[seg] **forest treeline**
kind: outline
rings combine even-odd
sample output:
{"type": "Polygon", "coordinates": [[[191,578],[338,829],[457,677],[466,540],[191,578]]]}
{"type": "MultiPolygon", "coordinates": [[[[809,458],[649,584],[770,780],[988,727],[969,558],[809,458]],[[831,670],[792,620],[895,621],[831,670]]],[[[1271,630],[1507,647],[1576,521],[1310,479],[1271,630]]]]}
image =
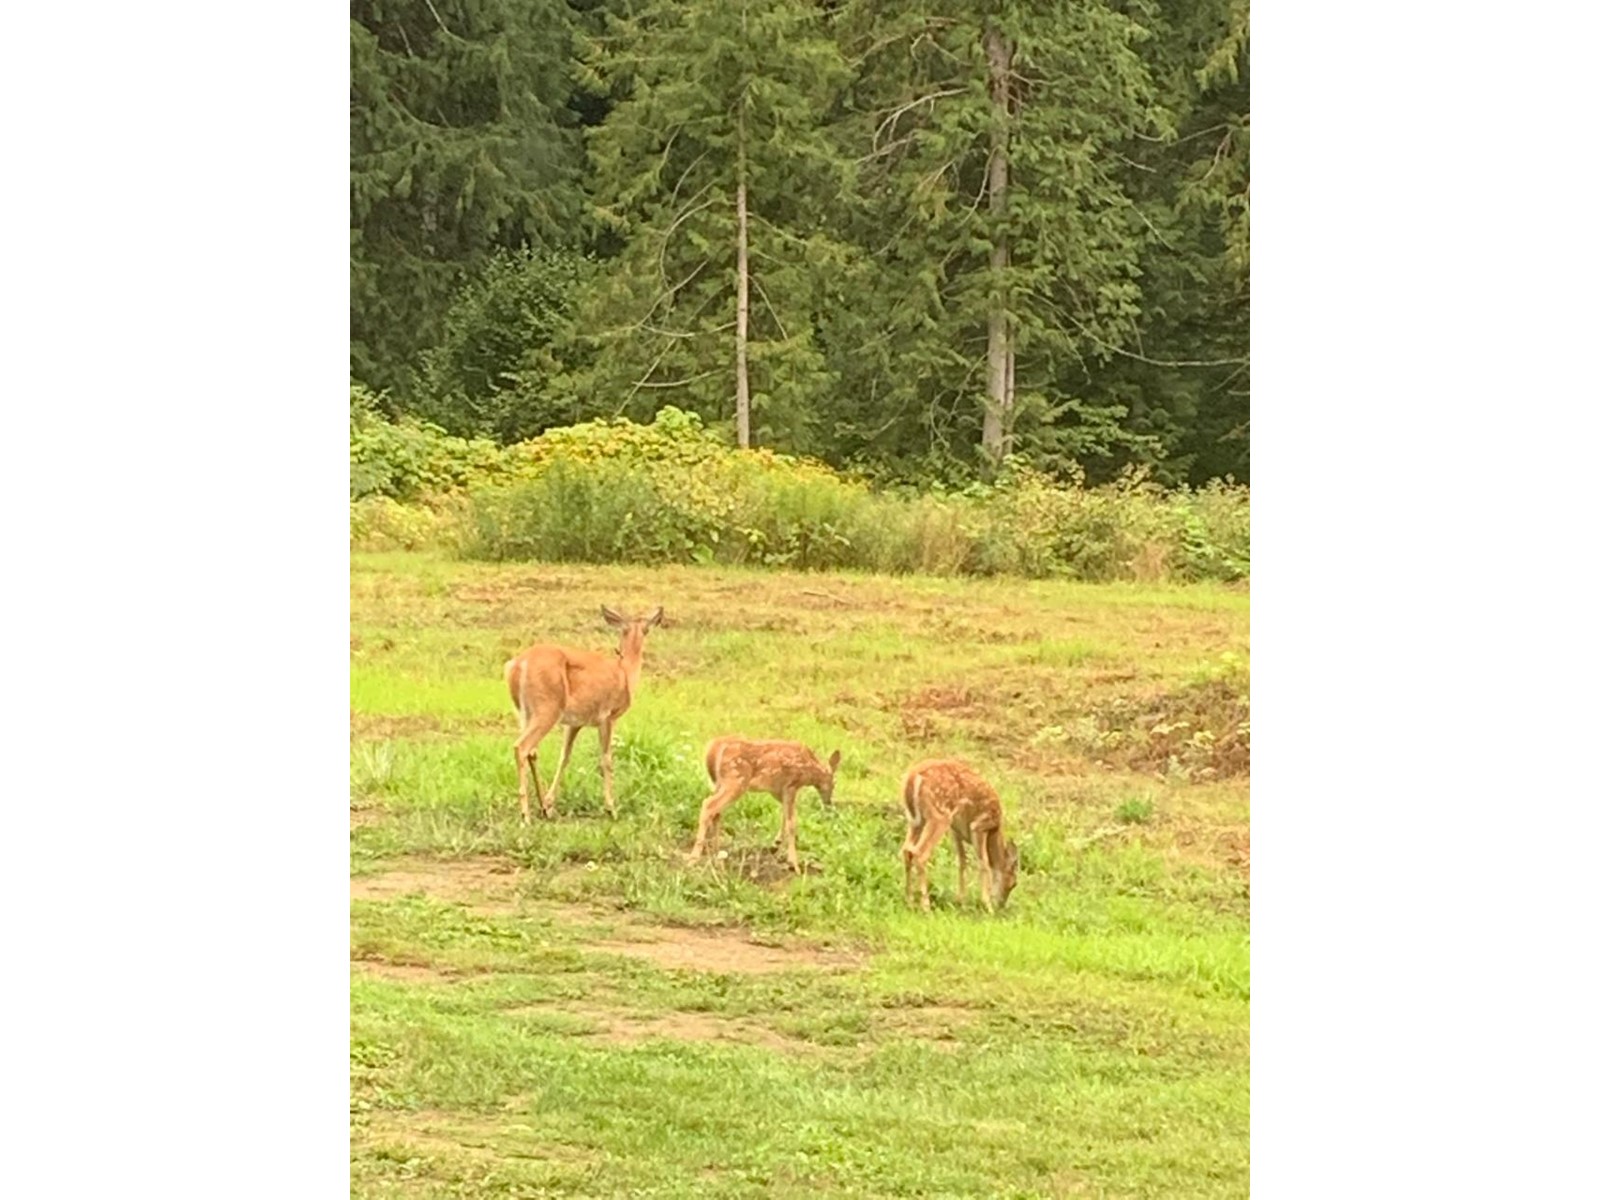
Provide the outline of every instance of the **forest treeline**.
{"type": "Polygon", "coordinates": [[[1248,0],[1089,0],[984,4],[951,0],[354,0],[351,29],[351,375],[392,416],[418,416],[455,435],[512,444],[576,422],[621,416],[646,423],[667,406],[696,414],[731,440],[821,460],[888,483],[987,478],[1008,457],[1060,478],[1110,479],[1132,464],[1167,485],[1248,476],[1248,0]]]}

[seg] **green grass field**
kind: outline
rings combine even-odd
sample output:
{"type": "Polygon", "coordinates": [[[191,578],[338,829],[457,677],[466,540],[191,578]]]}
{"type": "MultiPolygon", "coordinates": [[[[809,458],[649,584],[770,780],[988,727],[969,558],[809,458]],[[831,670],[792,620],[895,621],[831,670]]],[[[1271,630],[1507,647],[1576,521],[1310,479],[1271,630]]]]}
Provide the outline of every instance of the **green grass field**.
{"type": "MultiPolygon", "coordinates": [[[[401,554],[353,556],[351,641],[352,1183],[357,1196],[1244,1196],[1249,1190],[1248,593],[1237,589],[791,574],[716,569],[485,565],[401,554]],[[663,603],[668,620],[650,635],[640,693],[617,729],[617,822],[603,814],[595,732],[580,736],[552,822],[520,823],[503,661],[537,639],[602,650],[615,644],[597,614],[602,603],[633,611],[663,603]],[[898,780],[918,757],[964,755],[997,785],[1022,856],[1018,890],[998,917],[956,900],[955,850],[947,842],[933,858],[933,913],[904,907],[898,780]],[[804,792],[799,808],[800,877],[774,853],[778,804],[753,793],[728,810],[721,859],[692,869],[683,862],[708,785],[700,757],[706,741],[720,732],[799,739],[843,754],[833,811],[804,792]]],[[[547,781],[561,740],[552,733],[540,759],[547,781]]]]}

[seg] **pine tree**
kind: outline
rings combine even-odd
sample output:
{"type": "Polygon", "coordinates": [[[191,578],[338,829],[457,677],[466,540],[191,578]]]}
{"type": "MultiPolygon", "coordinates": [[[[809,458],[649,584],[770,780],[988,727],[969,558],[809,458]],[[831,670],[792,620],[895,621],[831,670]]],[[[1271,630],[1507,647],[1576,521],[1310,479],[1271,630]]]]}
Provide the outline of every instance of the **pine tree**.
{"type": "Polygon", "coordinates": [[[1169,0],[1151,20],[1157,34],[1147,54],[1163,95],[1174,114],[1179,136],[1168,144],[1143,144],[1132,151],[1137,169],[1127,173],[1130,192],[1153,228],[1143,261],[1145,297],[1137,346],[1123,351],[1099,376],[1097,385],[1129,408],[1128,426],[1160,440],[1159,478],[1197,482],[1227,474],[1247,482],[1249,470],[1249,0],[1169,0]]]}
{"type": "Polygon", "coordinates": [[[851,281],[871,294],[830,332],[847,397],[872,396],[871,411],[840,415],[839,426],[858,457],[927,456],[995,464],[1011,452],[1026,423],[1031,443],[1071,453],[1122,438],[1118,410],[1058,392],[1063,364],[1103,360],[1133,334],[1139,311],[1138,263],[1146,232],[1118,173],[1124,146],[1135,137],[1160,137],[1169,127],[1137,48],[1148,31],[1105,1],[981,4],[936,0],[907,4],[854,0],[844,16],[845,44],[858,69],[853,106],[862,168],[854,231],[864,252],[851,281]]]}
{"type": "Polygon", "coordinates": [[[575,92],[571,54],[574,14],[562,0],[353,0],[351,28],[351,376],[373,387],[405,391],[419,354],[438,339],[443,314],[459,285],[496,248],[570,245],[582,235],[578,116],[568,106],[575,92]]]}
{"type": "Polygon", "coordinates": [[[799,0],[656,0],[617,20],[594,45],[591,61],[597,79],[616,93],[615,107],[590,141],[596,211],[621,237],[623,247],[588,300],[588,322],[601,349],[589,386],[615,410],[645,415],[667,401],[714,419],[732,416],[739,444],[775,439],[791,449],[810,449],[815,396],[832,384],[815,341],[816,314],[825,306],[827,273],[842,253],[824,215],[849,176],[828,135],[824,118],[848,73],[816,5],[799,0]]]}

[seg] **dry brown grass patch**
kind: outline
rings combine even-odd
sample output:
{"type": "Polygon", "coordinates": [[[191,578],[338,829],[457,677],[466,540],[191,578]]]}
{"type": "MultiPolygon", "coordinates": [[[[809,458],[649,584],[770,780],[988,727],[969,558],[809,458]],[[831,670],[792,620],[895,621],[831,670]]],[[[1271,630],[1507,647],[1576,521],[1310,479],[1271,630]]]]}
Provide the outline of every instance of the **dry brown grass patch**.
{"type": "Polygon", "coordinates": [[[351,877],[351,900],[387,900],[420,894],[432,899],[460,905],[479,915],[510,915],[518,910],[516,897],[520,868],[510,860],[491,857],[445,860],[417,858],[405,860],[405,865],[377,874],[351,877]]]}
{"type": "Polygon", "coordinates": [[[795,944],[780,946],[756,944],[737,932],[683,927],[631,924],[624,927],[631,937],[588,941],[584,949],[641,959],[663,969],[700,971],[724,974],[761,974],[797,970],[847,970],[861,965],[857,956],[843,952],[795,944]]]}
{"type": "Polygon", "coordinates": [[[460,978],[460,974],[430,965],[411,963],[398,963],[385,960],[358,959],[352,961],[352,967],[363,975],[388,981],[412,984],[434,985],[451,983],[460,978]]]}
{"type": "Polygon", "coordinates": [[[752,1045],[788,1053],[812,1049],[809,1043],[788,1037],[756,1021],[714,1013],[681,1011],[647,1015],[621,1008],[589,1004],[536,1005],[513,1011],[555,1013],[580,1018],[593,1027],[584,1035],[609,1045],[632,1046],[659,1039],[664,1040],[752,1045]]]}
{"type": "Polygon", "coordinates": [[[352,1151],[369,1153],[382,1149],[390,1159],[412,1157],[444,1165],[484,1167],[505,1158],[535,1159],[563,1165],[580,1165],[595,1162],[600,1156],[594,1151],[541,1138],[534,1144],[526,1128],[507,1123],[504,1116],[485,1116],[437,1110],[407,1111],[373,1110],[351,1124],[352,1151]]]}
{"type": "Polygon", "coordinates": [[[431,740],[473,733],[502,732],[510,728],[513,732],[507,734],[508,743],[515,731],[515,718],[508,702],[506,716],[482,717],[453,716],[445,717],[429,714],[383,715],[352,712],[350,723],[352,743],[392,740],[431,740]]]}

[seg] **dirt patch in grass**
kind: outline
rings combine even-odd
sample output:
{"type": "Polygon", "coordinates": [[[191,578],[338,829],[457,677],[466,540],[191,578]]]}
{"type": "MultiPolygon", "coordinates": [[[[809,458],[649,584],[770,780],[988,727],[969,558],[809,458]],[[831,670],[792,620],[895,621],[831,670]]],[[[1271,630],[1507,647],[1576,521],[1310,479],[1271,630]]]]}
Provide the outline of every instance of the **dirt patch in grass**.
{"type": "Polygon", "coordinates": [[[420,894],[432,899],[460,905],[479,915],[509,915],[517,912],[516,893],[521,868],[509,860],[490,857],[450,860],[408,859],[403,867],[377,874],[351,877],[351,900],[387,900],[420,894]]]}
{"type": "MultiPolygon", "coordinates": [[[[774,945],[757,943],[738,930],[658,925],[627,913],[545,901],[518,903],[517,889],[521,869],[508,859],[489,857],[448,860],[409,858],[384,872],[351,878],[351,900],[388,900],[417,895],[459,905],[479,915],[508,916],[527,910],[546,915],[566,926],[607,926],[615,933],[578,941],[578,948],[645,960],[665,969],[754,974],[796,970],[845,970],[861,965],[858,955],[800,944],[774,945]]],[[[778,858],[769,850],[753,853],[752,857],[778,858]]],[[[793,878],[781,858],[783,876],[793,878]]]]}
{"type": "Polygon", "coordinates": [[[877,706],[898,715],[903,736],[914,745],[937,745],[961,736],[972,738],[1023,770],[1050,776],[1117,767],[1143,773],[1176,774],[1197,782],[1249,776],[1248,679],[1222,678],[1152,690],[1148,687],[1128,689],[1132,674],[1009,666],[984,672],[970,684],[922,688],[903,695],[877,697],[877,706]]]}
{"type": "Polygon", "coordinates": [[[383,811],[380,807],[372,805],[358,805],[352,804],[350,808],[350,827],[354,829],[379,824],[383,819],[383,811]]]}
{"type": "Polygon", "coordinates": [[[674,1013],[662,1017],[646,1019],[628,1018],[612,1019],[601,1036],[605,1041],[615,1044],[633,1044],[653,1038],[663,1038],[682,1041],[726,1041],[785,1051],[791,1051],[804,1046],[758,1024],[702,1013],[674,1013]]]}
{"type": "Polygon", "coordinates": [[[902,735],[911,744],[926,745],[947,740],[957,728],[982,715],[977,698],[969,687],[923,687],[898,699],[880,702],[880,706],[896,711],[900,721],[902,735]]]}
{"type": "Polygon", "coordinates": [[[641,959],[668,970],[691,970],[724,974],[758,974],[800,970],[847,970],[860,965],[858,957],[842,952],[798,945],[776,946],[755,943],[732,931],[663,926],[629,925],[626,931],[632,936],[587,942],[585,949],[641,959]]]}
{"type": "Polygon", "coordinates": [[[460,976],[426,965],[361,959],[353,961],[352,966],[364,975],[385,980],[413,984],[439,984],[454,982],[460,976]]]}
{"type": "Polygon", "coordinates": [[[1065,702],[1062,672],[1028,669],[1004,668],[973,684],[922,687],[902,695],[877,697],[878,707],[897,714],[905,740],[918,745],[942,744],[961,734],[1002,749],[1022,743],[1044,720],[1047,714],[1059,711],[1065,702]]]}
{"type": "MultiPolygon", "coordinates": [[[[790,867],[785,854],[769,846],[725,851],[726,857],[718,856],[711,865],[731,871],[748,880],[766,886],[784,885],[798,877],[790,867]]],[[[824,869],[818,864],[807,860],[802,853],[800,860],[800,875],[821,875],[824,869]]]]}
{"type": "Polygon", "coordinates": [[[1135,769],[1166,770],[1177,764],[1198,779],[1225,779],[1249,774],[1250,754],[1248,692],[1230,680],[1219,679],[1180,688],[1140,702],[1115,703],[1094,714],[1107,749],[1135,769]]]}
{"type": "Polygon", "coordinates": [[[1249,867],[1249,826],[1235,824],[1219,825],[1193,820],[1179,819],[1166,822],[1172,845],[1182,854],[1213,867],[1222,866],[1238,871],[1247,883],[1249,867]]]}
{"type": "Polygon", "coordinates": [[[914,710],[956,711],[973,707],[976,701],[972,691],[965,687],[946,687],[934,686],[924,688],[908,697],[903,703],[903,708],[914,710]]]}

